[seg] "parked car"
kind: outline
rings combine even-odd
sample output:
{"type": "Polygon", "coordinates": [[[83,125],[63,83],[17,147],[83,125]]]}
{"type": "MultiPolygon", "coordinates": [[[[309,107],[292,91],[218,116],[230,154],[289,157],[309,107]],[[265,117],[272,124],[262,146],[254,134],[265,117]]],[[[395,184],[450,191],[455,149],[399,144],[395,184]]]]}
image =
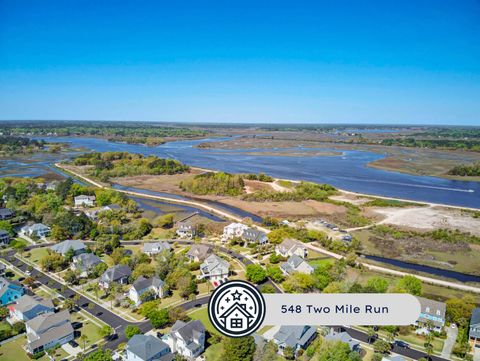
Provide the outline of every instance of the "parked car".
{"type": "Polygon", "coordinates": [[[394,346],[397,346],[403,348],[408,348],[411,346],[408,343],[401,340],[395,340],[393,343],[394,346]]]}
{"type": "Polygon", "coordinates": [[[73,347],[74,347],[74,348],[79,346],[77,342],[73,340],[72,340],[68,342],[69,345],[73,347]]]}

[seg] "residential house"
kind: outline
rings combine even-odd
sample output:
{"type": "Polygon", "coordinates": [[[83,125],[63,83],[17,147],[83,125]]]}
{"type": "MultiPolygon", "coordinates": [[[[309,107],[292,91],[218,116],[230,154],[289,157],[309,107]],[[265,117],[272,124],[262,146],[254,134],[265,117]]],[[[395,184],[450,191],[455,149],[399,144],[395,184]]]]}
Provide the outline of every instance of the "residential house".
{"type": "Polygon", "coordinates": [[[198,320],[193,320],[186,323],[178,319],[172,327],[170,333],[164,337],[165,342],[169,345],[173,353],[177,353],[189,359],[194,359],[204,352],[205,345],[206,331],[204,325],[198,320]]]}
{"type": "Polygon", "coordinates": [[[130,339],[125,347],[126,353],[125,361],[170,361],[174,359],[174,355],[172,354],[169,345],[158,338],[151,335],[136,334],[130,339]]]}
{"type": "Polygon", "coordinates": [[[110,205],[103,206],[101,209],[101,211],[117,211],[122,209],[122,207],[116,204],[108,204],[110,205]]]}
{"type": "Polygon", "coordinates": [[[74,206],[77,207],[93,207],[95,204],[95,196],[81,195],[74,197],[74,206]]]}
{"type": "Polygon", "coordinates": [[[112,283],[127,284],[132,271],[128,265],[116,265],[109,268],[104,272],[100,278],[99,284],[103,289],[108,289],[112,283]]]}
{"type": "Polygon", "coordinates": [[[14,302],[25,294],[25,289],[19,284],[11,282],[4,278],[0,276],[0,305],[6,305],[14,302]]]}
{"type": "Polygon", "coordinates": [[[146,255],[152,256],[160,253],[164,251],[171,251],[171,246],[168,242],[164,241],[160,242],[148,243],[144,243],[143,248],[143,253],[148,254],[146,255]]]}
{"type": "Polygon", "coordinates": [[[102,210],[96,209],[87,209],[82,212],[92,221],[94,221],[94,222],[98,220],[98,216],[101,211],[102,210]]]}
{"type": "Polygon", "coordinates": [[[47,191],[50,190],[55,191],[57,188],[59,184],[59,182],[57,181],[52,181],[47,183],[45,188],[47,191]]]}
{"type": "Polygon", "coordinates": [[[203,262],[209,255],[213,253],[212,249],[209,246],[201,244],[194,244],[194,246],[193,244],[187,253],[186,252],[186,257],[192,262],[203,262]]]}
{"type": "Polygon", "coordinates": [[[399,355],[394,355],[396,356],[387,356],[389,357],[384,356],[381,361],[407,361],[403,356],[399,355]]]}
{"type": "Polygon", "coordinates": [[[177,228],[176,233],[179,237],[184,238],[191,238],[195,236],[197,232],[197,228],[196,225],[188,221],[183,221],[185,222],[178,222],[177,224],[177,228]]]}
{"type": "Polygon", "coordinates": [[[239,238],[243,236],[244,231],[245,231],[250,228],[248,226],[241,223],[232,223],[224,227],[222,239],[224,241],[235,238],[239,238]]]}
{"type": "Polygon", "coordinates": [[[200,266],[201,277],[207,279],[215,286],[222,284],[228,280],[229,272],[229,263],[224,259],[214,254],[209,255],[200,266]]]}
{"type": "Polygon", "coordinates": [[[359,352],[360,350],[360,342],[354,339],[346,332],[336,332],[332,329],[331,329],[329,334],[325,335],[325,340],[330,341],[340,341],[345,343],[349,345],[350,350],[359,352]]]}
{"type": "Polygon", "coordinates": [[[163,298],[165,294],[165,285],[162,280],[155,276],[147,278],[140,276],[132,285],[129,291],[129,297],[137,306],[145,301],[158,298],[163,298]]]}
{"type": "Polygon", "coordinates": [[[309,274],[313,273],[314,269],[311,265],[307,263],[304,259],[295,254],[294,254],[285,262],[280,264],[280,267],[282,271],[285,275],[290,275],[295,272],[309,274]]]}
{"type": "Polygon", "coordinates": [[[34,354],[49,349],[58,345],[62,345],[74,339],[74,331],[70,321],[70,314],[66,309],[57,313],[48,313],[42,314],[26,322],[27,343],[26,347],[29,353],[34,354]]]}
{"type": "Polygon", "coordinates": [[[281,243],[276,246],[275,252],[283,257],[289,257],[295,255],[300,256],[298,257],[306,258],[308,254],[307,248],[303,245],[300,241],[288,238],[281,243]]]}
{"type": "Polygon", "coordinates": [[[265,232],[252,228],[248,228],[248,229],[244,231],[242,237],[246,242],[251,243],[255,243],[261,245],[262,245],[268,242],[267,234],[265,232]]]}
{"type": "Polygon", "coordinates": [[[436,301],[421,297],[416,297],[420,301],[421,307],[421,312],[419,317],[417,321],[416,320],[416,325],[420,327],[426,327],[436,332],[441,332],[445,324],[446,303],[436,301]]]}
{"type": "Polygon", "coordinates": [[[14,213],[11,209],[7,208],[0,208],[0,220],[5,220],[13,218],[14,214],[14,213]]]}
{"type": "Polygon", "coordinates": [[[8,232],[4,230],[0,230],[0,245],[4,245],[4,246],[9,244],[10,242],[10,236],[8,232]]]}
{"type": "Polygon", "coordinates": [[[51,299],[44,299],[38,296],[31,296],[25,294],[17,300],[15,304],[11,304],[8,308],[9,309],[10,317],[13,322],[23,321],[24,322],[28,321],[42,314],[47,313],[54,313],[55,309],[51,299]]]}
{"type": "Polygon", "coordinates": [[[86,252],[87,251],[86,247],[84,243],[78,240],[67,240],[56,244],[50,247],[51,250],[62,255],[63,256],[65,256],[70,249],[72,249],[75,257],[76,256],[86,252]]]}
{"type": "Polygon", "coordinates": [[[44,238],[50,235],[50,231],[51,231],[50,227],[40,223],[36,223],[31,225],[22,227],[21,232],[22,233],[30,237],[35,236],[39,238],[44,238]]]}
{"type": "Polygon", "coordinates": [[[281,326],[278,331],[274,334],[273,339],[274,343],[278,344],[278,352],[282,355],[286,347],[291,347],[296,355],[300,349],[305,350],[314,339],[316,338],[317,334],[316,327],[307,325],[305,326],[281,326]]]}
{"type": "Polygon", "coordinates": [[[469,337],[475,347],[480,347],[480,308],[475,308],[472,313],[472,316],[470,320],[469,331],[469,337]]]}
{"type": "Polygon", "coordinates": [[[80,272],[80,277],[88,277],[89,274],[94,271],[95,267],[103,262],[99,257],[92,253],[82,253],[73,257],[71,267],[72,270],[80,272]]]}

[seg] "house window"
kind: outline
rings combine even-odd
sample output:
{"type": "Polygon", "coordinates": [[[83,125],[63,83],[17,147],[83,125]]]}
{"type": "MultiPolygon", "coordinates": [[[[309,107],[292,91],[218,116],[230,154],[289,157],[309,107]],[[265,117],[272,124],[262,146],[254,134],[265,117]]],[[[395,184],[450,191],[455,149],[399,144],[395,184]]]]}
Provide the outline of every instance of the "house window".
{"type": "Polygon", "coordinates": [[[231,319],[231,327],[234,328],[242,328],[243,322],[243,320],[238,318],[235,318],[231,319]]]}
{"type": "Polygon", "coordinates": [[[440,316],[440,310],[437,310],[436,314],[439,316],[440,316]]]}
{"type": "Polygon", "coordinates": [[[426,307],[426,312],[429,313],[430,312],[430,308],[428,307],[426,307]]]}

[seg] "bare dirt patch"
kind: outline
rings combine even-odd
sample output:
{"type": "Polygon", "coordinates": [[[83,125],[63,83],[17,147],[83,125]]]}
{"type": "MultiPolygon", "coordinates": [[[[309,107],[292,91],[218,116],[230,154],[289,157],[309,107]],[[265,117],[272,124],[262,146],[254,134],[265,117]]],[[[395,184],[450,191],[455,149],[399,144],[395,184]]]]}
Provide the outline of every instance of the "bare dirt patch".
{"type": "Polygon", "coordinates": [[[340,194],[335,196],[331,196],[330,199],[343,202],[347,202],[356,205],[361,205],[371,201],[371,199],[364,197],[358,196],[354,194],[341,192],[340,194]]]}

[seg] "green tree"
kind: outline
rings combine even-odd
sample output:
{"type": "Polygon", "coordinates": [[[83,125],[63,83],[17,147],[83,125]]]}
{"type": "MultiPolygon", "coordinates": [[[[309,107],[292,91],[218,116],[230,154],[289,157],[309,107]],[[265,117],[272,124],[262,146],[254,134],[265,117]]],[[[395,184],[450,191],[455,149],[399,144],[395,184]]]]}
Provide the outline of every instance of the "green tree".
{"type": "Polygon", "coordinates": [[[282,284],[283,287],[286,293],[304,293],[313,290],[316,282],[313,276],[308,274],[299,273],[295,273],[287,278],[282,284]]]}
{"type": "Polygon", "coordinates": [[[12,237],[15,235],[14,229],[12,225],[9,221],[4,220],[0,220],[0,230],[3,230],[9,233],[9,236],[12,237]]]}
{"type": "Polygon", "coordinates": [[[129,339],[133,337],[133,336],[137,334],[141,334],[141,333],[140,329],[136,326],[132,325],[127,325],[125,329],[125,336],[129,339]]]}
{"type": "Polygon", "coordinates": [[[466,295],[462,298],[452,298],[446,301],[446,314],[449,321],[461,326],[466,327],[467,323],[471,316],[473,310],[476,306],[473,297],[469,295],[466,295]]]}
{"type": "Polygon", "coordinates": [[[64,256],[67,261],[67,262],[71,262],[73,257],[75,256],[75,252],[73,248],[71,246],[66,252],[64,256]]]}
{"type": "Polygon", "coordinates": [[[246,276],[248,280],[257,284],[263,282],[267,277],[266,271],[265,270],[262,266],[255,264],[251,264],[246,267],[246,276]]]}
{"type": "Polygon", "coordinates": [[[367,282],[367,286],[372,292],[377,293],[385,293],[388,289],[389,284],[387,280],[381,277],[371,277],[367,282]]]}
{"type": "Polygon", "coordinates": [[[390,352],[391,348],[390,344],[383,340],[379,339],[375,341],[373,345],[374,349],[374,351],[382,354],[386,354],[386,353],[390,352]]]}
{"type": "Polygon", "coordinates": [[[222,361],[253,361],[255,350],[255,342],[252,336],[236,338],[224,338],[222,343],[223,347],[222,361]]]}
{"type": "Polygon", "coordinates": [[[106,338],[110,336],[112,334],[113,330],[109,325],[104,325],[100,330],[99,332],[102,337],[106,338]]]}
{"type": "Polygon", "coordinates": [[[83,333],[80,337],[81,342],[82,341],[83,345],[83,349],[85,352],[86,348],[86,344],[88,341],[88,336],[84,334],[83,333]]]}
{"type": "Polygon", "coordinates": [[[416,296],[421,296],[422,292],[422,285],[421,281],[417,278],[413,276],[408,275],[403,277],[397,282],[396,289],[397,292],[404,292],[409,293],[416,296]]]}
{"type": "Polygon", "coordinates": [[[267,268],[267,273],[268,277],[272,279],[275,282],[279,283],[284,281],[285,277],[283,273],[280,268],[281,267],[275,266],[271,266],[267,268]]]}
{"type": "Polygon", "coordinates": [[[164,309],[157,310],[157,309],[153,310],[148,314],[148,318],[154,328],[160,328],[168,324],[169,322],[169,314],[168,310],[164,308],[164,309]]]}
{"type": "Polygon", "coordinates": [[[98,350],[91,353],[85,357],[84,356],[83,361],[112,361],[113,359],[111,350],[106,349],[108,350],[98,350]]]}
{"type": "Polygon", "coordinates": [[[284,348],[283,352],[283,356],[288,360],[293,360],[295,358],[295,354],[294,349],[290,346],[288,346],[284,348]]]}

